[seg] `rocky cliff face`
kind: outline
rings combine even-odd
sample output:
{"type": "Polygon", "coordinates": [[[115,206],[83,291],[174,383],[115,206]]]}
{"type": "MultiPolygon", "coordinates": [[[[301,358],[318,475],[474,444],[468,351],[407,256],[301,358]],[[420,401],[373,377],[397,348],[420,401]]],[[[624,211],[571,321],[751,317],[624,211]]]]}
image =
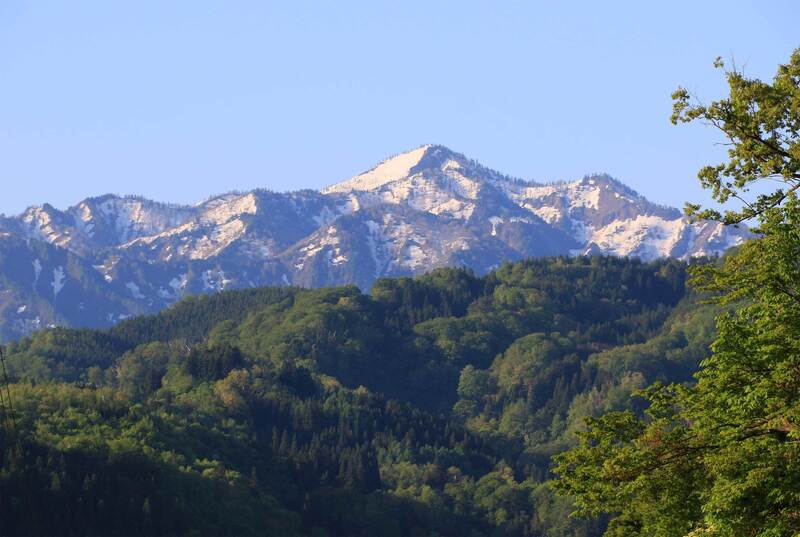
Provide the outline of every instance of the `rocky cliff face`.
{"type": "Polygon", "coordinates": [[[320,191],[278,193],[262,190],[222,195],[193,206],[170,205],[134,197],[105,196],[88,199],[62,212],[51,206],[32,207],[17,217],[0,217],[0,336],[13,338],[48,325],[105,327],[133,314],[156,311],[188,294],[214,292],[232,288],[271,285],[327,286],[354,283],[367,290],[378,277],[420,274],[440,266],[467,266],[482,274],[505,262],[533,256],[595,254],[639,257],[646,260],[662,257],[686,258],[719,254],[749,238],[749,231],[712,222],[689,223],[678,210],[653,204],[623,184],[605,175],[590,176],[574,182],[539,184],[506,177],[444,147],[429,145],[392,157],[367,172],[320,191]]]}

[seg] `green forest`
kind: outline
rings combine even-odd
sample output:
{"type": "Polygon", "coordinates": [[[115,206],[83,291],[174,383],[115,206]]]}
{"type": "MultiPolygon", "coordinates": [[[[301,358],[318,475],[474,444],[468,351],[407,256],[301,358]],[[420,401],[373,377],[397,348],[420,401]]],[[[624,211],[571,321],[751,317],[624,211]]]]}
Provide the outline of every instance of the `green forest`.
{"type": "Polygon", "coordinates": [[[318,289],[263,288],[188,298],[158,315],[128,320],[107,331],[52,329],[8,345],[6,359],[18,438],[4,434],[4,468],[0,484],[0,534],[126,534],[429,535],[598,535],[604,521],[569,519],[570,501],[553,493],[550,456],[576,444],[585,417],[643,406],[631,393],[655,381],[686,382],[706,354],[713,332],[713,310],[698,305],[685,290],[686,267],[674,261],[652,263],[596,257],[535,260],[509,264],[480,279],[463,269],[441,269],[423,277],[380,280],[369,295],[353,287],[318,289]]]}
{"type": "Polygon", "coordinates": [[[604,257],[547,258],[509,263],[482,277],[461,269],[441,269],[419,278],[380,279],[368,294],[354,287],[316,289],[262,288],[186,298],[158,315],[129,319],[106,331],[54,328],[8,344],[5,356],[9,385],[2,392],[0,535],[347,535],[701,536],[788,536],[800,533],[800,210],[795,192],[800,185],[800,55],[797,51],[769,84],[726,70],[731,96],[707,105],[696,103],[684,89],[674,93],[674,123],[701,121],[719,128],[729,141],[729,161],[701,169],[700,180],[725,210],[687,205],[690,217],[720,219],[728,223],[757,222],[759,236],[724,257],[686,264],[672,260],[653,262],[604,257]],[[764,178],[780,186],[734,205],[764,178]]]}

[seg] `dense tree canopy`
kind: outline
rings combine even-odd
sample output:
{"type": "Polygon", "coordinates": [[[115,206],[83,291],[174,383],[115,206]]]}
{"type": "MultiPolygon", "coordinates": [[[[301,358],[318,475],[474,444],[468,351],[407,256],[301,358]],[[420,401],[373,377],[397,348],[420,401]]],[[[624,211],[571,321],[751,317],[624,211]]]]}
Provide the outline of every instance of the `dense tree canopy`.
{"type": "Polygon", "coordinates": [[[525,261],[505,266],[482,278],[463,270],[443,269],[422,277],[379,280],[370,296],[354,288],[245,290],[185,300],[156,316],[131,319],[108,331],[51,329],[8,345],[8,361],[19,424],[19,444],[4,433],[0,479],[0,534],[161,534],[474,535],[597,536],[604,521],[570,520],[571,500],[556,497],[549,483],[550,455],[573,444],[586,416],[627,408],[641,409],[629,394],[652,381],[684,380],[706,354],[712,313],[684,293],[685,266],[672,260],[654,263],[598,257],[525,261]]]}

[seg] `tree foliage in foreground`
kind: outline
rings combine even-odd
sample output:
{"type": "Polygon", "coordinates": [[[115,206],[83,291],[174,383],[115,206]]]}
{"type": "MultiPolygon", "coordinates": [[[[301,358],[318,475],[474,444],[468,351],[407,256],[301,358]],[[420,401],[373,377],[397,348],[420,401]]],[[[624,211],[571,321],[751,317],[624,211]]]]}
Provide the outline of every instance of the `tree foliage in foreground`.
{"type": "MultiPolygon", "coordinates": [[[[575,498],[579,514],[613,516],[606,535],[639,536],[780,537],[800,534],[800,264],[800,205],[795,192],[800,182],[800,52],[794,52],[788,65],[781,66],[772,84],[749,79],[735,72],[729,74],[730,98],[706,106],[690,105],[685,91],[676,93],[676,118],[686,121],[703,119],[722,129],[732,143],[729,163],[700,171],[701,180],[719,202],[744,195],[750,186],[769,177],[783,182],[782,188],[760,196],[740,210],[725,212],[724,220],[731,222],[757,216],[762,237],[746,244],[719,264],[694,268],[692,284],[731,310],[717,318],[717,335],[711,356],[702,362],[695,385],[654,385],[640,393],[650,404],[643,419],[629,411],[610,413],[588,421],[589,430],[579,434],[581,445],[556,457],[557,489],[575,498]]],[[[719,213],[706,212],[701,215],[720,217],[719,213]]]]}

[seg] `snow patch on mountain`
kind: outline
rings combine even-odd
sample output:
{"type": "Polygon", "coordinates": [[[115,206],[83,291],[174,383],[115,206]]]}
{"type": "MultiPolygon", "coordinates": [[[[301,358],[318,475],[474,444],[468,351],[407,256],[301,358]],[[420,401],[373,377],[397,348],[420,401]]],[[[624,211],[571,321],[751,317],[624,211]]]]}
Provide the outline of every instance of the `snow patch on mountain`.
{"type": "Polygon", "coordinates": [[[339,216],[333,212],[328,206],[324,206],[322,210],[318,215],[313,216],[313,220],[318,224],[318,226],[322,227],[327,225],[336,219],[339,216]]]}
{"type": "Polygon", "coordinates": [[[219,269],[211,269],[203,272],[202,275],[203,289],[207,292],[218,292],[224,290],[233,281],[228,278],[223,270],[219,269]]]}
{"type": "Polygon", "coordinates": [[[589,180],[588,186],[583,184],[575,185],[570,185],[571,188],[568,197],[570,201],[570,208],[583,207],[594,209],[598,209],[599,207],[600,189],[595,184],[593,180],[589,180]]]}
{"type": "Polygon", "coordinates": [[[429,146],[427,145],[391,158],[384,161],[374,168],[351,179],[322,190],[324,194],[340,192],[365,191],[376,189],[388,183],[408,176],[411,169],[419,163],[429,146]]]}
{"type": "Polygon", "coordinates": [[[74,221],[77,228],[83,233],[92,238],[95,236],[94,227],[95,229],[95,223],[93,220],[93,214],[88,203],[82,202],[76,208],[76,217],[74,221]]]}
{"type": "Polygon", "coordinates": [[[655,216],[648,216],[642,215],[632,219],[618,221],[591,232],[588,240],[610,255],[625,256],[635,254],[644,259],[652,259],[669,256],[686,231],[689,225],[685,219],[668,220],[655,216]]]}
{"type": "Polygon", "coordinates": [[[258,198],[252,193],[244,195],[230,195],[213,200],[206,205],[207,208],[202,212],[201,221],[205,223],[222,224],[226,223],[233,219],[245,214],[250,214],[254,215],[258,213],[258,198]]]}
{"type": "Polygon", "coordinates": [[[423,266],[427,257],[423,249],[417,243],[412,243],[407,245],[405,249],[404,262],[403,264],[414,270],[415,270],[423,266]]]}
{"type": "Polygon", "coordinates": [[[549,224],[555,223],[563,218],[563,211],[551,206],[535,207],[527,203],[523,203],[519,205],[536,215],[549,224]]]}
{"type": "Polygon", "coordinates": [[[33,285],[35,289],[42,271],[42,265],[39,259],[37,257],[32,263],[34,271],[34,280],[33,285]]]}
{"type": "Polygon", "coordinates": [[[373,220],[365,221],[368,231],[366,238],[368,249],[374,265],[374,275],[376,279],[382,274],[384,266],[384,253],[382,247],[382,243],[383,239],[381,231],[381,225],[377,222],[373,220]]]}
{"type": "Polygon", "coordinates": [[[55,211],[49,207],[34,207],[30,208],[22,214],[21,221],[25,225],[26,237],[44,241],[62,247],[66,247],[71,240],[68,230],[59,225],[55,219],[55,211]]]}
{"type": "MultiPolygon", "coordinates": [[[[97,205],[100,213],[112,222],[116,235],[115,242],[122,243],[130,241],[138,237],[155,234],[180,224],[190,217],[193,212],[190,208],[160,204],[139,198],[131,197],[122,198],[114,196],[109,196],[97,205]]],[[[80,220],[88,222],[85,218],[87,209],[78,207],[83,216],[80,220]]]]}
{"type": "Polygon", "coordinates": [[[53,280],[51,283],[53,290],[54,297],[57,297],[65,285],[65,281],[66,277],[63,266],[59,266],[53,270],[53,280]]]}
{"type": "Polygon", "coordinates": [[[746,237],[739,233],[735,232],[735,228],[726,226],[719,222],[700,222],[694,224],[695,236],[703,238],[702,244],[693,246],[692,256],[713,256],[725,251],[730,248],[743,244],[746,237]]]}
{"type": "Polygon", "coordinates": [[[136,299],[141,300],[147,298],[142,294],[138,285],[134,282],[126,282],[126,286],[131,293],[132,297],[136,299]]]}
{"type": "Polygon", "coordinates": [[[503,219],[497,216],[493,216],[489,218],[489,222],[490,222],[492,226],[491,235],[496,237],[497,233],[497,226],[503,223],[503,219]]]}
{"type": "Polygon", "coordinates": [[[243,221],[236,219],[224,223],[218,226],[212,227],[210,236],[203,234],[198,240],[191,245],[185,245],[186,250],[182,253],[186,253],[190,259],[208,259],[218,254],[244,233],[246,226],[243,221]]]}
{"type": "Polygon", "coordinates": [[[187,286],[188,282],[188,273],[178,275],[170,280],[169,285],[173,290],[173,294],[178,297],[182,296],[187,286]]]}

